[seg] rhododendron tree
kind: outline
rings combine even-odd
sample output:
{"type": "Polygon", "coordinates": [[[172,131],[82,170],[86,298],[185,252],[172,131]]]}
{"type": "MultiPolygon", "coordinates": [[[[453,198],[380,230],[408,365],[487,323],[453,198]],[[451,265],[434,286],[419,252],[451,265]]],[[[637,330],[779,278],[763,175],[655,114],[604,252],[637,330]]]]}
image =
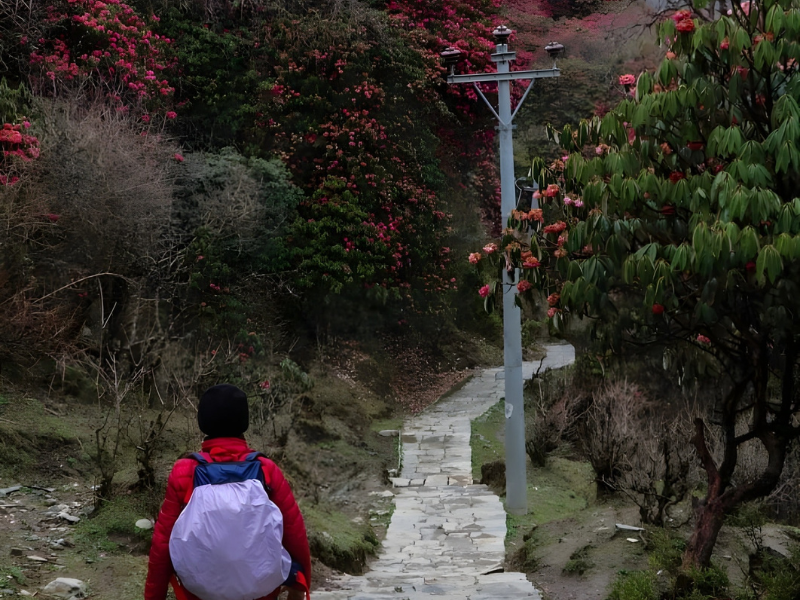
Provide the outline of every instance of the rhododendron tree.
{"type": "MultiPolygon", "coordinates": [[[[555,327],[562,327],[569,318],[591,317],[597,338],[613,350],[628,342],[662,348],[680,373],[686,376],[699,355],[706,355],[715,366],[723,388],[715,405],[722,449],[715,455],[705,437],[710,424],[697,419],[693,442],[709,483],[704,498],[698,503],[694,530],[684,555],[684,566],[708,566],[724,517],[740,504],[770,494],[779,481],[790,443],[800,435],[800,392],[797,388],[800,339],[800,151],[800,74],[796,57],[800,56],[800,2],[762,0],[732,7],[731,13],[709,23],[686,9],[660,25],[660,36],[669,52],[656,71],[639,74],[634,93],[606,115],[550,134],[567,152],[569,160],[534,161],[533,173],[540,187],[544,222],[513,214],[500,244],[503,255],[498,268],[518,268],[522,281],[548,294],[549,315],[555,327]],[[763,471],[751,479],[737,470],[738,451],[746,443],[757,444],[764,458],[763,471]],[[781,381],[778,388],[768,385],[772,377],[781,381]],[[524,268],[533,256],[536,268],[524,268]]],[[[628,77],[622,75],[620,85],[631,85],[628,77]]],[[[500,273],[487,273],[496,282],[500,273]]]]}
{"type": "Polygon", "coordinates": [[[133,107],[153,110],[164,106],[175,91],[166,77],[175,63],[168,49],[171,40],[154,32],[151,26],[157,22],[157,17],[143,18],[129,5],[119,0],[56,0],[44,4],[38,39],[23,36],[19,43],[30,50],[29,59],[33,79],[43,93],[55,93],[66,87],[85,86],[90,81],[94,89],[125,111],[133,107]]]}

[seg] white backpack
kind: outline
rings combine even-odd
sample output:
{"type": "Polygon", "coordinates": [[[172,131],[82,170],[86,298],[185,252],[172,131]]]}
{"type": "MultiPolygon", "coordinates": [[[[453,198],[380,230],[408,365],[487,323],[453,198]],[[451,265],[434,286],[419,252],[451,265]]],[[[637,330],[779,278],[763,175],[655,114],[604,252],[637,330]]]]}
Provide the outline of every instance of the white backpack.
{"type": "Polygon", "coordinates": [[[254,600],[270,594],[286,581],[291,569],[291,557],[282,545],[283,531],[283,519],[280,510],[269,498],[265,487],[260,455],[254,452],[248,455],[244,462],[210,462],[200,454],[191,455],[199,463],[195,469],[194,486],[190,500],[176,521],[169,540],[170,557],[175,571],[183,587],[202,600],[254,600]]]}

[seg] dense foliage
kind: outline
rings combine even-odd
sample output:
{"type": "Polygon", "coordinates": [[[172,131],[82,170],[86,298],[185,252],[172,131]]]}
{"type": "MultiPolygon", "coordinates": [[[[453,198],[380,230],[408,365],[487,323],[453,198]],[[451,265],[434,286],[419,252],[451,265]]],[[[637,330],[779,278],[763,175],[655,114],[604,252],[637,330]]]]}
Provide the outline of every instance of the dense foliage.
{"type": "MultiPolygon", "coordinates": [[[[724,515],[739,503],[768,494],[778,482],[790,443],[799,435],[800,396],[795,386],[800,326],[794,316],[800,309],[800,200],[797,196],[800,134],[800,7],[790,0],[763,0],[734,5],[731,13],[709,23],[700,18],[704,3],[695,3],[695,12],[680,10],[659,27],[668,53],[655,73],[619,77],[629,97],[606,115],[552,134],[566,150],[563,157],[548,165],[537,159],[533,165],[543,209],[514,212],[499,248],[483,249],[504,256],[499,264],[520,267],[519,292],[545,290],[552,324],[561,328],[570,316],[590,317],[599,342],[617,350],[622,343],[665,345],[665,361],[683,377],[691,375],[699,354],[709,356],[726,381],[726,390],[715,405],[721,420],[723,448],[715,454],[706,440],[706,423],[697,421],[694,442],[708,477],[708,492],[699,509],[695,531],[686,552],[686,563],[707,565],[724,515]],[[761,474],[751,480],[736,479],[737,450],[755,439],[765,458],[761,474]],[[780,391],[773,395],[767,386],[773,373],[781,379],[780,391]]],[[[497,277],[480,292],[490,303],[497,277]]],[[[475,255],[472,262],[485,262],[485,257],[475,255]]]]}

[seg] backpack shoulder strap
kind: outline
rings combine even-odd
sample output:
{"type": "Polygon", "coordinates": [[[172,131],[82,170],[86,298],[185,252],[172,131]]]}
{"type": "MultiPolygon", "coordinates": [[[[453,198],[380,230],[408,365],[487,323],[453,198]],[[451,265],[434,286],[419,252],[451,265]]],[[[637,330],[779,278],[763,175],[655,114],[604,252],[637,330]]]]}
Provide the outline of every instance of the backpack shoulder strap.
{"type": "Polygon", "coordinates": [[[196,461],[201,464],[209,464],[210,461],[201,453],[197,452],[193,453],[192,453],[187,457],[196,461]]]}
{"type": "MultiPolygon", "coordinates": [[[[196,461],[200,465],[205,465],[209,464],[214,461],[209,461],[202,453],[196,452],[188,455],[185,457],[196,461]]],[[[183,504],[187,505],[191,497],[194,490],[194,473],[192,479],[191,486],[188,487],[186,494],[183,500],[183,504]]]]}
{"type": "MultiPolygon", "coordinates": [[[[269,497],[272,493],[272,488],[269,481],[266,480],[266,475],[264,472],[264,467],[262,464],[260,471],[259,470],[260,475],[259,479],[264,487],[269,497]]],[[[250,453],[245,457],[245,461],[250,462],[259,461],[259,458],[263,458],[268,459],[268,457],[262,453],[257,451],[255,451],[250,453]]]]}

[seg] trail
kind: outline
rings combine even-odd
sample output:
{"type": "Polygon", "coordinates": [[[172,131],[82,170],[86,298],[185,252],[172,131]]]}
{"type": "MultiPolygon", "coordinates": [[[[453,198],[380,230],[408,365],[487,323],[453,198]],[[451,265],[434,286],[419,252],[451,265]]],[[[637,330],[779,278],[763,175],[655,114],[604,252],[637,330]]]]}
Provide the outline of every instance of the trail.
{"type": "MultiPolygon", "coordinates": [[[[402,434],[403,464],[401,476],[393,480],[395,488],[395,509],[378,558],[364,576],[345,578],[339,582],[343,589],[313,592],[314,600],[418,600],[435,597],[440,600],[542,599],[540,594],[522,573],[502,571],[505,559],[506,514],[500,499],[487,486],[473,483],[472,476],[470,439],[471,421],[484,413],[504,396],[503,368],[482,370],[460,389],[450,394],[422,413],[406,420],[402,434]]],[[[523,363],[523,378],[530,379],[534,372],[566,366],[574,362],[574,348],[569,345],[546,345],[547,356],[541,361],[523,363]]]]}

